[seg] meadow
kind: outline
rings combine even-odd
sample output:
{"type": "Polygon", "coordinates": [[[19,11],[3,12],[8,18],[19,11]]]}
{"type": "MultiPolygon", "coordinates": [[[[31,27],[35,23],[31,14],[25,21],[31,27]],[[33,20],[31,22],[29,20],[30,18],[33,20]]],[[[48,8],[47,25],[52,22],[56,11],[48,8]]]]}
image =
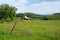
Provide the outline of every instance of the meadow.
{"type": "Polygon", "coordinates": [[[0,23],[0,40],[60,40],[60,20],[17,20],[17,24],[16,24],[15,28],[11,34],[10,32],[11,30],[15,22],[16,21],[8,22],[0,23]]]}

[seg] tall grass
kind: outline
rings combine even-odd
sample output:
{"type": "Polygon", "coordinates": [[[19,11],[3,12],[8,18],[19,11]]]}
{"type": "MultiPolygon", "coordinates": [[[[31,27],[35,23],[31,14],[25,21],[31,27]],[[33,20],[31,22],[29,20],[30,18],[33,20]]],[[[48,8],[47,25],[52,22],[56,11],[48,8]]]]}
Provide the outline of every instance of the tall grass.
{"type": "Polygon", "coordinates": [[[10,32],[14,23],[15,23],[15,21],[11,22],[7,23],[9,22],[1,23],[0,24],[0,40],[60,40],[60,21],[58,20],[22,20],[24,21],[20,20],[17,20],[17,23],[15,28],[12,34],[10,34],[10,32]]]}

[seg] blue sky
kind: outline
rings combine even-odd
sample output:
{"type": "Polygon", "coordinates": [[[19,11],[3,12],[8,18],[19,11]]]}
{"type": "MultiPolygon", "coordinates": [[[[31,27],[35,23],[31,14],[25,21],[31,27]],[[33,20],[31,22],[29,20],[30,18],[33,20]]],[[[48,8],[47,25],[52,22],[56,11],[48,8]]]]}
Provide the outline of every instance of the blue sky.
{"type": "Polygon", "coordinates": [[[59,12],[60,14],[60,0],[0,0],[0,4],[6,3],[7,4],[11,5],[12,6],[16,6],[14,7],[18,8],[17,13],[21,12],[25,13],[23,12],[32,12],[38,14],[46,15],[47,14],[52,14],[56,12],[56,13],[59,12]]]}

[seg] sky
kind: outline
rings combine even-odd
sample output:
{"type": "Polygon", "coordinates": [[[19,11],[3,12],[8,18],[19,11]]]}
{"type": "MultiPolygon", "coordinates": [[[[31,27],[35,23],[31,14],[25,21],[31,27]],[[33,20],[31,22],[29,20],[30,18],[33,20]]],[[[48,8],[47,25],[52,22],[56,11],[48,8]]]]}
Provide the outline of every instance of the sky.
{"type": "Polygon", "coordinates": [[[18,13],[22,13],[29,12],[39,14],[43,15],[47,15],[55,13],[58,13],[56,12],[60,13],[60,0],[0,0],[0,5],[5,3],[6,4],[10,4],[8,5],[14,6],[18,9],[17,12],[18,13]]]}

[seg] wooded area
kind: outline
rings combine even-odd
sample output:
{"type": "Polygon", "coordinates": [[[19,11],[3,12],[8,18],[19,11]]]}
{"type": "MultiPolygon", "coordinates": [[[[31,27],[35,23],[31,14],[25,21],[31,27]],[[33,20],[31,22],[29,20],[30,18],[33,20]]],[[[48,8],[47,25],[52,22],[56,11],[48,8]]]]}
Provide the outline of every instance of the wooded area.
{"type": "MultiPolygon", "coordinates": [[[[32,19],[36,19],[45,20],[60,20],[60,13],[54,13],[50,15],[40,15],[32,13],[25,13],[25,15],[32,19]]],[[[21,17],[23,13],[19,13],[15,15],[17,16],[15,17],[21,17]]]]}

